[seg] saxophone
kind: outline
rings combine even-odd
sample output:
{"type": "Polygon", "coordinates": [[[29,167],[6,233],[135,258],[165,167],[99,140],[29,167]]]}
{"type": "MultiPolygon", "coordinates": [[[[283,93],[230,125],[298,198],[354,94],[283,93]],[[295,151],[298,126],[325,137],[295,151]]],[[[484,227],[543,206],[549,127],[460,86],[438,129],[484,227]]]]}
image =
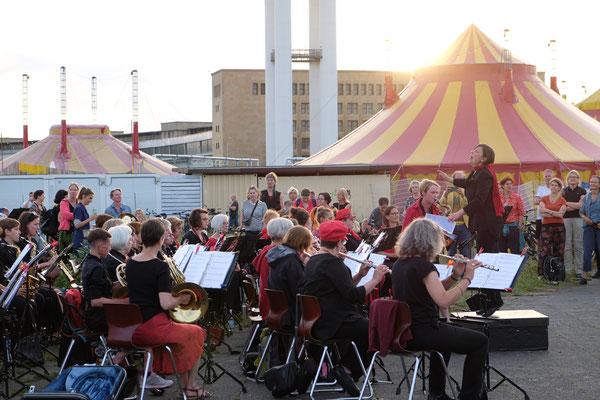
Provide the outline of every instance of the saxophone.
{"type": "MultiPolygon", "coordinates": [[[[74,288],[80,287],[79,286],[68,268],[61,258],[56,264],[63,273],[68,281],[71,287],[74,288]]],[[[46,278],[48,273],[55,268],[53,266],[37,274],[41,281],[46,282],[46,278]]],[[[54,246],[49,252],[50,259],[57,256],[56,248],[55,250],[54,246]]],[[[39,231],[38,235],[44,246],[47,246],[48,244],[42,237],[39,231]]]]}
{"type": "MultiPolygon", "coordinates": [[[[30,299],[34,299],[39,289],[40,281],[45,278],[40,278],[37,272],[37,268],[34,267],[35,270],[30,270],[27,276],[27,280],[24,280],[21,287],[26,290],[26,298],[30,299]]],[[[29,243],[32,247],[30,251],[30,261],[37,255],[37,244],[24,238],[25,241],[29,243]]]]}

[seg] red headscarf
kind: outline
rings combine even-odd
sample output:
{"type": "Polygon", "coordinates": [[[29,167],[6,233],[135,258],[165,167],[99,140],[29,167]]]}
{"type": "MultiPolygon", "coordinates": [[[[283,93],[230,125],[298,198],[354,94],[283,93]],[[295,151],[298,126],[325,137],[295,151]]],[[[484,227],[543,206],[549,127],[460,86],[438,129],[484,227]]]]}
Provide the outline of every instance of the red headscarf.
{"type": "Polygon", "coordinates": [[[473,167],[475,171],[485,168],[490,172],[493,178],[493,202],[496,216],[498,217],[503,216],[504,208],[501,196],[499,192],[497,179],[496,174],[493,168],[489,165],[482,165],[473,167]]]}

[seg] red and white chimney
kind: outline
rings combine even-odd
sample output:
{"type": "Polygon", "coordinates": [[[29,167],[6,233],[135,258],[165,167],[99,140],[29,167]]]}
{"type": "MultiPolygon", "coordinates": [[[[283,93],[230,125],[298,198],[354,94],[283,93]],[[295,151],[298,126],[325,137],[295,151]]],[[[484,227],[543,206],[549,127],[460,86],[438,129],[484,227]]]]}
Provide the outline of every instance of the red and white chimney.
{"type": "Polygon", "coordinates": [[[61,143],[60,154],[63,159],[72,158],[67,148],[67,129],[66,120],[67,108],[66,85],[66,69],[63,65],[60,69],[60,89],[61,95],[60,99],[61,117],[61,143]]]}
{"type": "Polygon", "coordinates": [[[23,74],[22,79],[22,98],[23,120],[23,149],[28,148],[28,83],[29,77],[27,74],[23,74]]]}
{"type": "Polygon", "coordinates": [[[134,69],[131,73],[132,81],[132,118],[133,124],[132,147],[132,153],[136,158],[141,158],[139,150],[139,143],[138,120],[138,71],[134,69]]]}

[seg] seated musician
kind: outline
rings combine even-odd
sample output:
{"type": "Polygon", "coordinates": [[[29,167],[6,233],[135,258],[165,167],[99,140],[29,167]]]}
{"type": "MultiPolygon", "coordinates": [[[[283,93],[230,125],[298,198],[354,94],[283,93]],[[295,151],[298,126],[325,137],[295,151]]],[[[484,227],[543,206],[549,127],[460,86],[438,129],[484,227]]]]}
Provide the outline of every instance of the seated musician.
{"type": "Polygon", "coordinates": [[[171,246],[174,242],[174,237],[172,231],[172,227],[170,221],[162,218],[158,220],[163,224],[165,231],[163,244],[161,248],[161,252],[165,255],[164,256],[172,258],[175,255],[171,246]]]}
{"type": "Polygon", "coordinates": [[[211,251],[217,250],[215,246],[218,245],[222,245],[229,228],[229,219],[227,215],[223,214],[218,214],[213,217],[211,221],[211,228],[213,229],[214,233],[209,239],[207,243],[211,251]]]}
{"type": "Polygon", "coordinates": [[[116,270],[119,265],[126,262],[126,259],[132,248],[133,241],[132,230],[129,226],[125,225],[113,227],[108,230],[112,238],[111,241],[111,249],[107,256],[103,260],[104,265],[110,279],[111,283],[117,282],[117,277],[116,270]]]}
{"type": "Polygon", "coordinates": [[[283,315],[281,319],[281,324],[284,329],[290,330],[295,326],[296,320],[296,295],[301,292],[304,282],[304,266],[310,256],[306,253],[312,248],[312,235],[310,231],[302,226],[293,226],[286,234],[283,239],[283,243],[270,250],[266,257],[270,268],[268,279],[268,288],[283,291],[286,295],[288,306],[288,310],[283,315]]]}
{"type": "MultiPolygon", "coordinates": [[[[83,289],[83,298],[85,310],[85,321],[87,326],[92,332],[106,334],[108,333],[108,327],[106,323],[105,315],[102,307],[104,303],[112,301],[113,288],[116,288],[120,286],[115,277],[114,281],[110,278],[107,269],[101,260],[106,259],[111,249],[111,233],[100,228],[96,228],[91,230],[88,236],[88,242],[90,249],[88,256],[84,260],[81,267],[81,278],[83,289]]],[[[128,302],[125,298],[122,302],[128,302]]]]}
{"type": "MultiPolygon", "coordinates": [[[[348,230],[348,226],[339,221],[329,221],[323,223],[320,228],[321,240],[321,247],[319,252],[311,257],[306,266],[304,272],[305,283],[304,294],[316,296],[319,301],[322,315],[312,328],[312,333],[317,339],[326,340],[335,338],[351,340],[355,342],[364,364],[366,359],[368,347],[368,331],[369,321],[359,311],[357,305],[363,303],[366,295],[370,293],[388,271],[388,267],[384,265],[377,266],[372,279],[363,286],[356,286],[361,279],[367,274],[369,267],[363,265],[358,273],[353,277],[340,257],[340,252],[346,240],[348,230]]],[[[357,380],[362,374],[362,370],[351,345],[342,350],[340,365],[331,371],[333,377],[337,379],[349,395],[358,397],[359,391],[352,379],[357,380]]]]}
{"type": "MultiPolygon", "coordinates": [[[[463,377],[459,399],[479,399],[482,388],[484,363],[488,348],[488,340],[484,333],[451,325],[439,321],[439,308],[449,308],[460,298],[469,285],[474,275],[474,270],[481,264],[477,261],[459,262],[454,264],[452,275],[440,282],[439,274],[432,262],[444,246],[443,232],[434,222],[421,218],[415,220],[402,233],[396,245],[399,260],[394,264],[392,275],[394,299],[408,303],[412,319],[411,331],[413,338],[407,345],[408,349],[424,349],[440,351],[448,364],[451,352],[466,355],[463,372],[463,377]]],[[[430,399],[449,399],[445,392],[445,381],[444,371],[439,358],[431,357],[429,385],[430,399]]]]}
{"type": "Polygon", "coordinates": [[[346,242],[345,247],[347,251],[355,251],[360,244],[361,240],[360,236],[354,231],[354,223],[355,217],[349,209],[345,208],[338,211],[335,218],[336,221],[341,221],[345,225],[347,229],[346,242]]]}
{"type": "Polygon", "coordinates": [[[175,216],[170,216],[166,218],[171,224],[171,229],[173,236],[173,242],[170,247],[171,247],[171,254],[175,254],[180,245],[179,239],[182,235],[184,222],[183,220],[175,216]]]}
{"type": "Polygon", "coordinates": [[[320,239],[320,233],[319,228],[321,224],[325,222],[334,220],[334,216],[333,211],[329,208],[320,206],[315,210],[317,210],[316,217],[316,224],[313,224],[313,229],[312,233],[314,237],[320,239]]]}
{"type": "MultiPolygon", "coordinates": [[[[20,226],[17,220],[10,218],[0,219],[0,291],[4,292],[8,283],[8,279],[4,277],[6,273],[17,259],[18,245],[21,238],[20,226]]],[[[15,309],[19,318],[23,313],[27,302],[26,297],[26,289],[22,286],[18,291],[11,303],[11,308],[15,309]]],[[[44,301],[43,297],[38,293],[36,296],[35,302],[31,305],[35,307],[35,303],[41,303],[43,305],[44,301]]]]}
{"type": "Polygon", "coordinates": [[[254,268],[259,275],[259,308],[262,319],[266,321],[269,310],[269,304],[265,289],[269,288],[267,284],[270,271],[270,267],[267,260],[266,256],[271,249],[283,243],[283,239],[286,233],[292,228],[293,224],[288,218],[277,218],[270,221],[267,227],[267,231],[271,239],[271,244],[265,246],[258,254],[252,262],[254,268]]]}
{"type": "Polygon", "coordinates": [[[188,219],[191,229],[184,235],[183,240],[183,244],[197,244],[206,245],[208,241],[208,236],[205,231],[208,227],[209,221],[208,211],[200,208],[195,208],[190,214],[188,219]]]}
{"type": "Polygon", "coordinates": [[[263,227],[260,233],[260,239],[270,239],[267,229],[268,223],[272,220],[279,217],[279,215],[277,211],[269,209],[270,210],[267,210],[263,216],[263,227]]]}
{"type": "MultiPolygon", "coordinates": [[[[165,229],[163,224],[158,219],[152,218],[142,224],[141,232],[143,245],[142,252],[129,259],[126,268],[130,302],[139,306],[144,321],[136,330],[133,335],[132,340],[135,345],[144,348],[167,344],[171,347],[177,368],[181,375],[182,383],[188,397],[195,398],[202,396],[209,397],[210,393],[204,392],[199,388],[197,379],[206,333],[199,325],[177,323],[170,320],[165,310],[172,309],[181,304],[187,304],[190,300],[190,294],[185,294],[175,297],[171,294],[171,283],[169,265],[156,257],[163,244],[165,229]]],[[[158,373],[174,373],[167,351],[162,347],[153,349],[153,370],[158,373]]]]}
{"type": "Polygon", "coordinates": [[[141,222],[136,221],[132,221],[127,225],[133,230],[132,241],[132,248],[128,256],[132,256],[140,252],[142,248],[141,235],[141,222]]]}
{"type": "Polygon", "coordinates": [[[425,179],[420,182],[419,189],[422,196],[417,201],[406,210],[405,216],[402,227],[402,231],[406,229],[414,219],[425,217],[426,213],[437,215],[440,215],[436,202],[440,188],[439,184],[429,179],[425,179]]]}
{"type": "MultiPolygon", "coordinates": [[[[60,322],[63,316],[62,305],[58,298],[60,290],[52,287],[47,284],[43,285],[39,284],[38,293],[41,297],[36,295],[36,302],[40,318],[38,323],[45,328],[48,333],[53,333],[60,329],[60,322]]],[[[23,250],[28,243],[36,245],[36,251],[41,251],[45,246],[39,235],[40,225],[40,218],[35,212],[25,212],[20,215],[19,220],[21,236],[18,243],[19,248],[23,250]]],[[[49,267],[53,264],[58,256],[49,254],[35,265],[35,271],[29,271],[32,273],[40,272],[49,267]]],[[[47,273],[46,278],[49,282],[53,282],[60,273],[60,268],[54,268],[51,272],[47,273]]],[[[28,263],[34,256],[31,251],[23,260],[28,263]]]]}

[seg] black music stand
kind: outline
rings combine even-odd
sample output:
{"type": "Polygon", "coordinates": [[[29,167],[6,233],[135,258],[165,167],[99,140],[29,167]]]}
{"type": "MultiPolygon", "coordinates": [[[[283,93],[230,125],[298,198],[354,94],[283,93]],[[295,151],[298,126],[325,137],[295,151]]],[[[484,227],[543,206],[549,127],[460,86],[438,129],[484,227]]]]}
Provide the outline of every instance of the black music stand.
{"type": "Polygon", "coordinates": [[[388,250],[393,249],[402,230],[402,226],[391,228],[384,228],[383,230],[386,234],[382,240],[377,247],[373,252],[380,252],[388,250]]]}

